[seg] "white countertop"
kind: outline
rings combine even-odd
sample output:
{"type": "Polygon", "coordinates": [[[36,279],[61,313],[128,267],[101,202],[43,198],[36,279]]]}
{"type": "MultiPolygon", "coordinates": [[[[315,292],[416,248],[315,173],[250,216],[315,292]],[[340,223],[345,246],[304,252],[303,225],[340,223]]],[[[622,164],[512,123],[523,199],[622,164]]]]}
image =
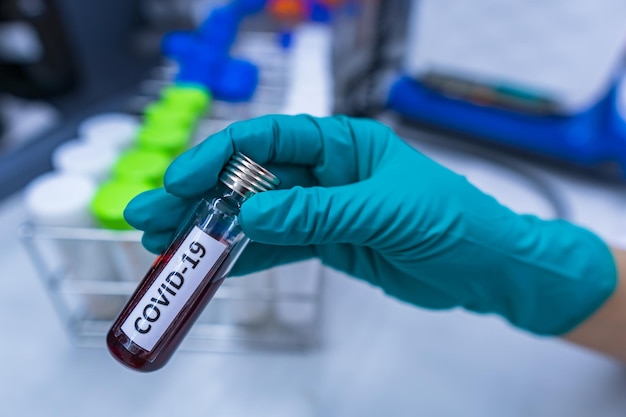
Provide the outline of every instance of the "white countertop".
{"type": "MultiPolygon", "coordinates": [[[[498,318],[474,316],[460,311],[432,312],[408,306],[383,295],[380,290],[329,270],[325,287],[323,345],[318,351],[302,354],[255,353],[230,355],[179,352],[165,368],[153,374],[139,374],[122,368],[102,349],[80,349],[72,345],[16,235],[16,227],[23,221],[22,204],[18,195],[0,204],[0,266],[3,271],[0,300],[0,416],[201,416],[360,416],[415,416],[514,417],[540,416],[561,417],[584,416],[605,417],[626,415],[626,370],[625,366],[555,339],[542,339],[514,330],[498,318]]],[[[527,167],[559,192],[563,204],[571,210],[571,219],[614,241],[626,236],[626,188],[583,179],[535,167],[527,167]]],[[[552,206],[516,172],[430,143],[417,146],[438,161],[464,174],[514,209],[552,216],[552,206]]],[[[306,111],[322,115],[328,103],[316,88],[328,88],[310,80],[294,88],[320,100],[307,99],[308,107],[292,106],[290,112],[306,111]]],[[[322,48],[328,39],[323,29],[313,27],[301,33],[299,51],[322,48]]],[[[311,64],[298,77],[316,69],[311,64]]]]}

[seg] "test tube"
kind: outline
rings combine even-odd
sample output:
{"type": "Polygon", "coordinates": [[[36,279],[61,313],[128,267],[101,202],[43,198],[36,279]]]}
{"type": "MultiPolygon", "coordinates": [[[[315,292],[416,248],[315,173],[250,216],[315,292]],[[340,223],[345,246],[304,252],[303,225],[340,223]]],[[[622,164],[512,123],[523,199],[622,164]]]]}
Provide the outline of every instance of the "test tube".
{"type": "Polygon", "coordinates": [[[308,260],[280,266],[274,269],[274,277],[276,290],[278,299],[275,306],[275,313],[280,323],[289,326],[297,327],[313,323],[317,312],[317,298],[320,287],[320,282],[322,271],[322,265],[317,259],[308,260]]]}
{"type": "Polygon", "coordinates": [[[86,118],[79,126],[78,131],[79,136],[88,142],[107,146],[120,151],[128,148],[133,145],[140,125],[139,120],[130,114],[114,113],[103,113],[86,118]]]}
{"type": "Polygon", "coordinates": [[[208,111],[211,104],[211,94],[204,88],[200,86],[188,84],[174,84],[163,90],[161,100],[168,108],[181,108],[187,110],[196,118],[202,117],[208,111]]]}
{"type": "Polygon", "coordinates": [[[239,277],[233,278],[228,280],[227,284],[236,291],[235,296],[225,304],[227,312],[227,319],[231,324],[247,326],[256,326],[261,325],[267,322],[271,316],[272,311],[270,298],[272,270],[265,270],[239,277]]]}
{"type": "Polygon", "coordinates": [[[113,176],[117,179],[135,183],[146,183],[156,187],[162,186],[164,174],[171,161],[171,157],[167,154],[155,150],[137,149],[132,149],[122,154],[113,167],[113,176]]]}
{"type": "MultiPolygon", "coordinates": [[[[135,181],[116,178],[100,186],[91,203],[91,210],[99,226],[116,231],[128,231],[133,230],[124,218],[124,210],[130,200],[142,192],[155,187],[154,185],[144,181],[135,181]]],[[[120,240],[108,242],[108,252],[114,264],[118,271],[118,275],[121,280],[134,281],[151,265],[154,260],[155,256],[149,252],[137,241],[130,241],[120,240]]]]}
{"type": "Polygon", "coordinates": [[[166,127],[151,125],[145,125],[138,134],[137,142],[140,148],[153,151],[162,152],[174,157],[181,153],[189,146],[191,139],[191,130],[177,126],[166,127]]]}
{"type": "Polygon", "coordinates": [[[279,179],[244,155],[237,153],[229,162],[220,175],[218,185],[204,196],[178,232],[169,248],[159,256],[107,334],[107,344],[112,355],[121,363],[132,369],[146,372],[160,369],[169,360],[191,327],[215,293],[249,241],[242,231],[237,219],[241,205],[250,196],[276,187],[279,179]]]}
{"type": "Polygon", "coordinates": [[[117,153],[112,148],[80,140],[70,140],[58,146],[52,153],[52,165],[56,170],[73,174],[88,176],[98,183],[102,182],[110,176],[112,167],[117,158],[117,153]]]}
{"type": "MultiPolygon", "coordinates": [[[[109,258],[105,256],[100,242],[73,238],[70,231],[75,228],[92,228],[94,224],[89,208],[92,199],[98,187],[93,180],[85,176],[56,172],[51,172],[36,178],[24,189],[24,199],[27,215],[30,221],[37,226],[58,227],[67,234],[51,241],[54,245],[48,257],[58,264],[63,274],[63,279],[72,280],[110,280],[115,277],[109,258]]],[[[75,297],[68,301],[70,308],[76,309],[79,315],[93,319],[112,319],[122,306],[111,303],[110,296],[90,293],[86,293],[81,297],[75,297]]]]}
{"type": "Polygon", "coordinates": [[[97,187],[95,181],[90,177],[73,173],[57,172],[51,172],[40,176],[29,183],[24,191],[24,199],[28,218],[36,224],[49,226],[88,227],[93,226],[93,219],[89,210],[89,205],[97,187]]]}

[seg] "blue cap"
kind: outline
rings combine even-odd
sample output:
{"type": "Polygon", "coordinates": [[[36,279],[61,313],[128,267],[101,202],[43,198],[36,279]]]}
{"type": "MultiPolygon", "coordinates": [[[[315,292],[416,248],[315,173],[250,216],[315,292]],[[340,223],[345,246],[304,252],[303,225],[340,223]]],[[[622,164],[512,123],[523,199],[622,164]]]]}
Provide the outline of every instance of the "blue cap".
{"type": "Polygon", "coordinates": [[[199,36],[215,50],[227,55],[236,38],[238,30],[242,17],[234,7],[226,6],[214,9],[200,26],[198,31],[199,36]]]}
{"type": "Polygon", "coordinates": [[[291,46],[293,42],[293,32],[289,30],[283,30],[278,33],[278,42],[280,46],[284,49],[289,49],[291,46]]]}
{"type": "Polygon", "coordinates": [[[327,23],[331,21],[332,16],[330,8],[326,5],[322,4],[315,0],[312,5],[311,10],[311,14],[310,19],[315,22],[327,23]]]}
{"type": "Polygon", "coordinates": [[[234,0],[229,4],[242,16],[249,15],[257,13],[263,10],[266,4],[267,0],[234,0]]]}
{"type": "Polygon", "coordinates": [[[192,32],[186,31],[173,31],[164,35],[161,41],[161,51],[163,55],[175,59],[184,56],[186,56],[193,52],[197,41],[195,36],[192,32]]]}
{"type": "Polygon", "coordinates": [[[204,86],[207,90],[212,90],[212,86],[216,81],[222,77],[222,73],[224,69],[224,63],[228,60],[215,53],[208,47],[206,52],[191,55],[179,63],[179,70],[176,79],[176,83],[183,83],[198,84],[204,86]]]}
{"type": "Polygon", "coordinates": [[[214,98],[225,101],[236,102],[249,101],[255,93],[259,78],[259,72],[257,66],[247,61],[235,59],[231,59],[226,61],[221,69],[219,78],[210,83],[210,90],[212,91],[214,98]]]}

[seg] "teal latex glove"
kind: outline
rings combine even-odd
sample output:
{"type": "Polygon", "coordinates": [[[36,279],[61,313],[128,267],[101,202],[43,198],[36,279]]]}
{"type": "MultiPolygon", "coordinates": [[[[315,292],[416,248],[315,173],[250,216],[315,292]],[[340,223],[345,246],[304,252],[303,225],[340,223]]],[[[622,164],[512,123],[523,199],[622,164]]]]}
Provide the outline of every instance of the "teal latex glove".
{"type": "Polygon", "coordinates": [[[272,116],[236,123],[183,154],[172,163],[165,176],[165,188],[145,193],[135,198],[127,207],[126,216],[129,223],[145,231],[143,241],[148,249],[157,252],[165,248],[192,202],[214,185],[221,169],[234,152],[240,151],[276,173],[286,189],[265,192],[252,197],[242,205],[239,221],[244,231],[255,243],[248,246],[232,273],[241,274],[296,260],[317,257],[326,265],[367,281],[400,300],[431,309],[462,307],[475,312],[499,314],[518,327],[535,333],[554,335],[569,331],[595,311],[611,294],[616,284],[616,270],[612,256],[604,242],[590,232],[564,221],[545,221],[533,216],[516,214],[476,188],[465,179],[426,157],[403,142],[390,129],[375,121],[343,117],[317,118],[302,116],[272,116]]]}

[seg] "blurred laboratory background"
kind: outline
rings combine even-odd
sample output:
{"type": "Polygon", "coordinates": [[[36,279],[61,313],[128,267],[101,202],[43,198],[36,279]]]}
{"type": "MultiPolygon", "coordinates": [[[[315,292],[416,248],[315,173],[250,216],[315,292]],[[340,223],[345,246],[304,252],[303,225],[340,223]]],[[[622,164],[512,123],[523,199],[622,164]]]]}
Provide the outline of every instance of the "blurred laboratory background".
{"type": "Polygon", "coordinates": [[[380,119],[421,152],[457,172],[517,212],[570,220],[594,231],[613,244],[626,246],[626,3],[622,0],[385,0],[0,0],[0,267],[2,274],[0,302],[0,416],[273,416],[499,416],[626,416],[626,369],[623,364],[556,339],[541,338],[516,330],[499,318],[460,311],[432,312],[403,304],[372,287],[309,260],[225,281],[168,366],[153,374],[140,374],[121,367],[106,351],[105,333],[155,258],[140,244],[141,234],[124,222],[123,209],[135,194],[160,186],[167,165],[180,153],[235,121],[272,113],[327,115],[338,113],[380,119]]]}

